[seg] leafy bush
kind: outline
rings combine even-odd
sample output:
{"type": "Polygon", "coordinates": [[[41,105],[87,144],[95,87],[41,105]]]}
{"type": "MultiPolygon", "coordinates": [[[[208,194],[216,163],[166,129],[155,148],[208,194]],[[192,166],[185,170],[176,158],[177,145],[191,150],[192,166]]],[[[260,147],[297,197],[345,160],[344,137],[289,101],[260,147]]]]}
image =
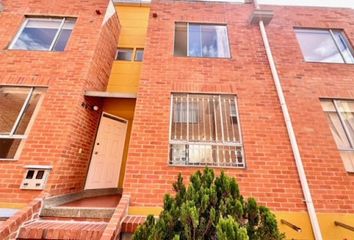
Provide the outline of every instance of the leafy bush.
{"type": "Polygon", "coordinates": [[[216,239],[221,240],[279,240],[284,239],[284,235],[279,232],[275,217],[268,208],[262,206],[258,206],[254,198],[244,199],[240,192],[236,179],[226,176],[223,171],[219,177],[215,177],[213,169],[205,168],[203,172],[198,171],[190,177],[190,183],[188,187],[184,185],[182,176],[179,174],[177,181],[172,185],[176,193],[174,197],[168,194],[164,198],[164,204],[163,209],[157,221],[152,215],[148,216],[146,222],[138,228],[133,237],[134,240],[210,240],[216,239]]]}

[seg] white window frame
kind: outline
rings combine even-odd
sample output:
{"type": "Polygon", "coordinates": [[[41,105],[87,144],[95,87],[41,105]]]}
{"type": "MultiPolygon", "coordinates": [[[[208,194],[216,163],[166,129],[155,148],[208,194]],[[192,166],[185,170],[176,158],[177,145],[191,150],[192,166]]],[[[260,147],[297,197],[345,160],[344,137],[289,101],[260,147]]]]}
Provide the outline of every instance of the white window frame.
{"type": "MultiPolygon", "coordinates": [[[[340,64],[354,64],[351,62],[347,62],[346,58],[344,56],[334,35],[333,30],[335,31],[339,31],[341,35],[345,40],[346,47],[348,48],[352,56],[354,57],[354,53],[353,48],[350,42],[342,29],[325,29],[307,28],[296,28],[294,29],[295,33],[316,33],[321,31],[324,32],[328,31],[332,39],[335,44],[336,48],[340,55],[343,61],[343,63],[339,63],[340,64]]],[[[302,53],[303,57],[306,62],[326,63],[338,63],[338,62],[317,61],[311,60],[306,60],[305,57],[304,53],[302,53]]],[[[301,49],[301,44],[299,40],[298,41],[301,49]]]]}
{"type": "Polygon", "coordinates": [[[14,50],[34,51],[54,51],[53,49],[58,40],[60,34],[63,29],[63,27],[67,18],[68,17],[45,17],[41,18],[37,17],[29,17],[31,16],[27,17],[26,18],[20,29],[17,33],[15,37],[11,43],[9,47],[9,49],[14,50]],[[15,44],[30,20],[34,20],[47,21],[53,20],[54,19],[58,19],[56,20],[62,19],[49,49],[47,50],[42,49],[30,50],[19,49],[13,48],[15,44]]]}
{"type": "MultiPolygon", "coordinates": [[[[24,134],[15,134],[16,129],[17,129],[28,105],[31,99],[33,93],[35,89],[40,89],[42,88],[32,87],[22,87],[25,88],[30,88],[29,92],[15,121],[11,130],[9,134],[1,134],[0,132],[0,139],[21,139],[21,142],[19,146],[16,151],[14,158],[0,158],[0,160],[18,160],[23,147],[24,142],[27,138],[29,132],[39,110],[43,98],[43,94],[41,94],[41,96],[37,103],[33,113],[29,122],[27,126],[24,134]]],[[[22,86],[8,86],[0,85],[0,89],[1,87],[14,88],[18,88],[22,86]]]]}
{"type": "MultiPolygon", "coordinates": [[[[189,95],[199,94],[197,93],[180,93],[176,92],[171,94],[170,111],[169,139],[169,157],[168,162],[170,166],[181,166],[190,167],[197,166],[195,167],[206,166],[214,167],[233,168],[246,168],[246,164],[243,144],[241,126],[239,116],[238,104],[237,97],[234,95],[234,100],[238,125],[239,141],[225,141],[223,134],[223,124],[221,124],[222,134],[222,142],[207,141],[199,142],[195,141],[173,140],[171,139],[172,133],[173,113],[174,95],[183,94],[187,94],[187,139],[189,139],[189,126],[188,128],[189,120],[189,95]],[[195,145],[193,146],[201,145],[216,146],[237,147],[241,149],[240,153],[242,158],[242,162],[234,165],[220,163],[218,158],[217,164],[200,163],[198,164],[188,164],[182,165],[178,164],[174,164],[170,158],[171,145],[195,145]]],[[[221,104],[221,96],[226,95],[232,95],[234,94],[208,94],[210,93],[204,95],[215,96],[219,96],[219,101],[221,104]]],[[[220,113],[221,122],[223,122],[223,115],[221,112],[222,110],[220,109],[220,113]]]]}

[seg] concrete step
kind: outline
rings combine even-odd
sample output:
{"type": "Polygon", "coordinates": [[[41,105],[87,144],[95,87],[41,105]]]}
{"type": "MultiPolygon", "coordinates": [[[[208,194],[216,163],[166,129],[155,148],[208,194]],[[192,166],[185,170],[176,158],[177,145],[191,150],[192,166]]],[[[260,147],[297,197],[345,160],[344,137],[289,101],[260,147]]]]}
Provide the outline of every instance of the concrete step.
{"type": "Polygon", "coordinates": [[[73,221],[69,221],[47,220],[39,219],[24,226],[19,230],[18,240],[31,239],[58,239],[67,240],[65,239],[78,240],[93,239],[91,240],[100,239],[104,231],[107,226],[106,222],[73,221]]]}

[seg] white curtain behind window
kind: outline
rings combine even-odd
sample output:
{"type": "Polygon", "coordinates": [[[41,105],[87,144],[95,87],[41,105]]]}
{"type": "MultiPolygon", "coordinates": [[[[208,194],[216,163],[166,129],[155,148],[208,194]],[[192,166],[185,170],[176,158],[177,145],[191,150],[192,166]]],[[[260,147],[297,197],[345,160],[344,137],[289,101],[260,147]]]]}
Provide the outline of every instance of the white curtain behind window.
{"type": "Polygon", "coordinates": [[[228,58],[230,57],[228,39],[226,26],[215,26],[216,30],[217,38],[217,51],[218,57],[224,57],[228,58]]]}

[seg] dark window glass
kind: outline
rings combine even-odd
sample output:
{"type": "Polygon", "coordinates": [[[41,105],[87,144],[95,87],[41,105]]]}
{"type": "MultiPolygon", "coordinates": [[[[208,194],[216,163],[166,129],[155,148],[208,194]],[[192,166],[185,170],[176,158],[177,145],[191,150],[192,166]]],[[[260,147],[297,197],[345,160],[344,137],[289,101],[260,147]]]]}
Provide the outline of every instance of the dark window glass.
{"type": "Polygon", "coordinates": [[[130,61],[132,60],[133,50],[134,49],[121,49],[123,48],[119,49],[118,48],[117,53],[116,60],[125,61],[130,61]]]}
{"type": "Polygon", "coordinates": [[[26,179],[32,179],[34,175],[35,171],[33,170],[28,170],[27,172],[26,179]]]}
{"type": "Polygon", "coordinates": [[[42,179],[44,175],[44,170],[40,170],[37,172],[36,179],[42,179]]]}
{"type": "Polygon", "coordinates": [[[144,51],[144,49],[136,49],[135,56],[135,61],[143,61],[144,51]]]}

